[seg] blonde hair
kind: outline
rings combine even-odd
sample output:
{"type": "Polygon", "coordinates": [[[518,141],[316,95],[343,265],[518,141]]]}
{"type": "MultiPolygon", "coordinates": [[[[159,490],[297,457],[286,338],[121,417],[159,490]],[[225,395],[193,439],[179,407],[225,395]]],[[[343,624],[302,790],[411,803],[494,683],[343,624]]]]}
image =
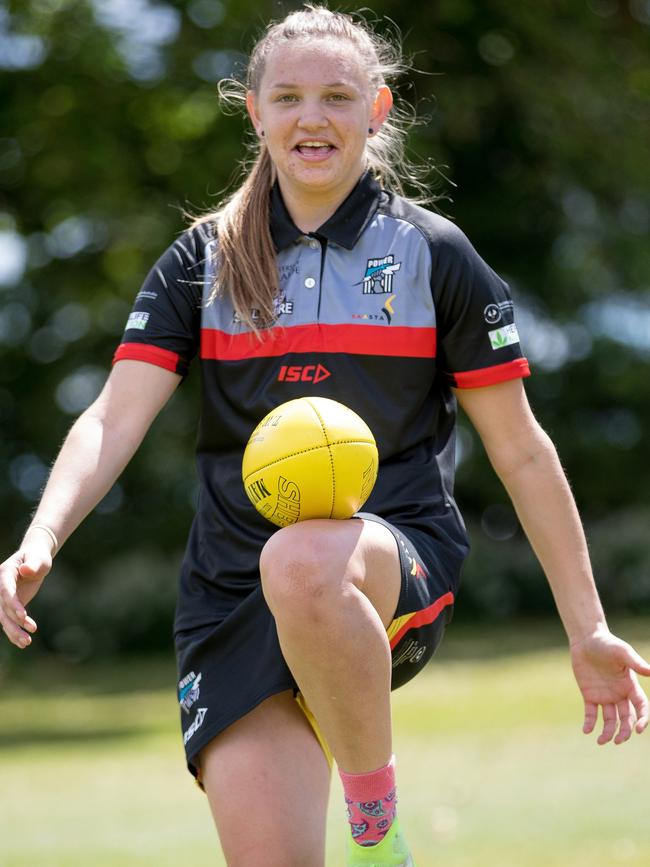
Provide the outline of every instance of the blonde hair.
{"type": "MultiPolygon", "coordinates": [[[[275,248],[271,237],[269,221],[270,191],[275,180],[275,170],[264,141],[256,138],[251,145],[254,161],[243,164],[247,174],[240,186],[214,210],[195,219],[192,226],[207,222],[216,223],[218,240],[216,277],[210,301],[226,293],[230,294],[237,317],[254,330],[274,324],[279,291],[275,248]]],[[[251,53],[244,82],[228,79],[219,82],[219,96],[225,105],[243,107],[248,90],[258,93],[269,54],[286,41],[325,38],[349,41],[364,61],[370,84],[374,89],[395,80],[406,69],[399,46],[373,32],[366,23],[347,14],[331,11],[325,7],[306,4],[303,9],[291,13],[283,20],[269,25],[251,53]]],[[[405,142],[408,130],[415,121],[412,110],[398,101],[391,114],[367,143],[368,168],[383,186],[402,195],[406,195],[405,184],[418,193],[410,199],[420,202],[429,200],[423,178],[426,168],[410,163],[405,152],[405,142]]]]}

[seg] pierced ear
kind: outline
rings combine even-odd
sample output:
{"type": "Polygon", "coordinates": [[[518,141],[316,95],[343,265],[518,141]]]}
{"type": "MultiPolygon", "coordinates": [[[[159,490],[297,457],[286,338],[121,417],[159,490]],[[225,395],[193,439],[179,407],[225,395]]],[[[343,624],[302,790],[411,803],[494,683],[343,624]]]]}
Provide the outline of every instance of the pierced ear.
{"type": "Polygon", "coordinates": [[[371,116],[369,119],[369,127],[375,132],[377,132],[387,117],[393,105],[393,97],[390,88],[383,84],[378,90],[373,103],[371,116]]]}

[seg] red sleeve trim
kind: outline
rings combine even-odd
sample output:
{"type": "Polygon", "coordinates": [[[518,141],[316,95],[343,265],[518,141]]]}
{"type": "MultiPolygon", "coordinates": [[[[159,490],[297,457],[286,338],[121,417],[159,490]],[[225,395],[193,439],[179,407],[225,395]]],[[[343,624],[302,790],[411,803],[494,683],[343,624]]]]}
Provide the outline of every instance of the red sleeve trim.
{"type": "Polygon", "coordinates": [[[496,384],[518,378],[524,378],[530,376],[529,364],[526,358],[519,358],[505,363],[481,369],[447,374],[453,386],[460,388],[477,388],[496,384]]]}
{"type": "Polygon", "coordinates": [[[152,345],[135,343],[123,343],[117,349],[113,358],[113,364],[121,360],[136,360],[146,362],[158,366],[176,373],[180,372],[178,368],[183,366],[181,358],[177,353],[152,345]]]}

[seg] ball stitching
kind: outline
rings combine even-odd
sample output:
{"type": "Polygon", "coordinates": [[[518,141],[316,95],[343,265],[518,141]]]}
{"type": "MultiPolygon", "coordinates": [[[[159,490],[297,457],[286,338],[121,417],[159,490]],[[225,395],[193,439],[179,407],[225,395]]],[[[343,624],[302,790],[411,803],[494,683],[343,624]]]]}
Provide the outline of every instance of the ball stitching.
{"type": "Polygon", "coordinates": [[[321,426],[326,442],[326,446],[328,449],[331,470],[332,488],[332,503],[329,516],[331,519],[334,510],[336,493],[336,484],[333,458],[331,445],[325,425],[320,414],[316,408],[308,398],[305,398],[306,402],[312,409],[316,415],[321,426]]]}

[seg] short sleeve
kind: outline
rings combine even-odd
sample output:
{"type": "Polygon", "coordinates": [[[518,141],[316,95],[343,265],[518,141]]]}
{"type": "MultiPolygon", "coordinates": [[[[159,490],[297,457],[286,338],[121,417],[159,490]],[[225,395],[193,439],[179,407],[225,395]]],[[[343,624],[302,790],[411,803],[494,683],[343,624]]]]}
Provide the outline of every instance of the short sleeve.
{"type": "Polygon", "coordinates": [[[507,285],[482,259],[464,234],[452,223],[446,221],[446,226],[433,247],[432,289],[436,308],[438,357],[440,367],[449,384],[458,388],[472,388],[496,384],[505,381],[530,375],[529,363],[523,354],[515,321],[513,302],[507,285]]]}
{"type": "Polygon", "coordinates": [[[163,254],[151,269],[136,297],[126,324],[122,340],[115,353],[113,363],[126,359],[144,361],[185,376],[199,345],[201,303],[207,233],[201,228],[186,231],[163,254]]]}

